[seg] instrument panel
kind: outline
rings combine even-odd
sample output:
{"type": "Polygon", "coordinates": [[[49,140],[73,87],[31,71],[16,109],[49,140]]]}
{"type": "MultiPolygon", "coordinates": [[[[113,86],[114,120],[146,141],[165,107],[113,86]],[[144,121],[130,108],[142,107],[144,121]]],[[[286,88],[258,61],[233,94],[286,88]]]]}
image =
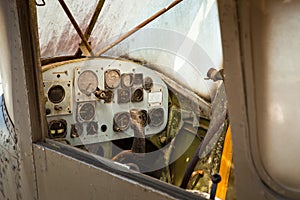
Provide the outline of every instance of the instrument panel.
{"type": "Polygon", "coordinates": [[[131,127],[130,109],[138,109],[142,110],[142,114],[144,131],[146,136],[152,135],[161,132],[165,127],[167,123],[168,111],[168,89],[165,83],[152,70],[134,62],[112,59],[97,58],[95,59],[83,59],[53,64],[47,66],[43,66],[44,71],[43,74],[44,93],[46,101],[46,113],[49,129],[49,138],[62,138],[66,140],[73,146],[103,142],[132,137],[135,136],[131,127]]]}

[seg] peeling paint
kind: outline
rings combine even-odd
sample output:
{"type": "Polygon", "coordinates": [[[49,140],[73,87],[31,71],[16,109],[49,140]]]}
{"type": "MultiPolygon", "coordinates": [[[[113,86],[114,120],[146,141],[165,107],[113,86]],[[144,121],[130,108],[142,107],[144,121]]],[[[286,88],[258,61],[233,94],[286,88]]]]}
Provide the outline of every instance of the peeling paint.
{"type": "Polygon", "coordinates": [[[21,188],[20,163],[19,165],[19,153],[17,147],[18,139],[14,127],[11,120],[8,115],[3,96],[1,96],[0,99],[0,164],[1,162],[0,169],[0,199],[13,199],[20,200],[22,199],[21,188]]]}

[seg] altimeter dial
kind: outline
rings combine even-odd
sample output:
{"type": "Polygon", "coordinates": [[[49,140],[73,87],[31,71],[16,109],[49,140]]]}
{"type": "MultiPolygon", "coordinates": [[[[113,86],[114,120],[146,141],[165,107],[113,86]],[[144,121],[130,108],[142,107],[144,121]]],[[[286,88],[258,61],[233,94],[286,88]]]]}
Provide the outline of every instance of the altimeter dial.
{"type": "Polygon", "coordinates": [[[120,84],[121,80],[120,76],[120,72],[117,70],[107,70],[105,73],[105,83],[106,87],[110,88],[111,89],[117,88],[120,84]]]}
{"type": "Polygon", "coordinates": [[[98,78],[95,72],[94,72],[90,70],[86,70],[79,75],[77,83],[80,91],[81,92],[86,95],[89,96],[95,91],[98,86],[98,78]]]}

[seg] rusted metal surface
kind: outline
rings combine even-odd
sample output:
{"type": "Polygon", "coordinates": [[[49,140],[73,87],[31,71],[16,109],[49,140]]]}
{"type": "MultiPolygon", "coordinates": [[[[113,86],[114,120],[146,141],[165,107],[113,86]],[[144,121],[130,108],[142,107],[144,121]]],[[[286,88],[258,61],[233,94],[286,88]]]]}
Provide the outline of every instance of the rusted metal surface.
{"type": "Polygon", "coordinates": [[[16,133],[13,125],[8,115],[4,102],[3,95],[0,98],[0,164],[1,162],[0,169],[0,199],[6,199],[10,198],[15,199],[21,199],[22,197],[20,190],[21,183],[20,182],[20,173],[19,175],[20,168],[19,161],[18,163],[19,156],[18,154],[19,148],[17,148],[17,142],[18,142],[16,133]],[[16,195],[11,195],[12,191],[14,191],[16,195]]]}
{"type": "MultiPolygon", "coordinates": [[[[29,198],[36,199],[35,193],[30,196],[24,195],[26,193],[30,191],[25,191],[21,188],[27,188],[22,185],[27,181],[22,171],[27,170],[22,168],[24,163],[20,160],[22,156],[20,150],[20,138],[17,134],[14,126],[8,114],[5,104],[3,96],[0,96],[0,164],[0,199],[12,199],[19,200],[29,198]]],[[[34,182],[30,184],[35,184],[34,182]]]]}
{"type": "MultiPolygon", "coordinates": [[[[88,41],[95,25],[98,19],[100,13],[103,7],[105,0],[99,0],[96,8],[91,19],[87,28],[84,34],[84,35],[88,41]]],[[[79,48],[75,54],[75,56],[80,56],[82,52],[79,48]]],[[[81,43],[82,45],[82,42],[81,43]]]]}
{"type": "MultiPolygon", "coordinates": [[[[220,137],[226,133],[228,123],[227,122],[227,101],[224,84],[221,82],[218,89],[216,96],[212,104],[211,119],[208,130],[203,140],[196,150],[194,155],[185,172],[185,174],[180,186],[183,188],[187,188],[188,183],[193,172],[198,162],[206,156],[211,152],[213,148],[216,148],[216,142],[220,141],[220,137]]],[[[219,155],[215,154],[217,156],[221,159],[221,154],[219,151],[219,155]]],[[[224,139],[221,143],[221,149],[223,146],[224,139]]],[[[219,167],[219,163],[217,166],[217,168],[219,167]]]]}
{"type": "Polygon", "coordinates": [[[30,13],[34,13],[35,1],[26,2],[14,0],[16,1],[0,1],[0,38],[2,55],[0,61],[0,69],[3,82],[5,104],[7,108],[5,110],[2,102],[1,118],[4,120],[0,127],[1,131],[0,137],[1,183],[1,190],[0,199],[9,199],[13,200],[30,199],[38,199],[32,150],[32,141],[33,135],[40,136],[42,132],[41,127],[42,121],[40,115],[43,101],[39,102],[40,95],[39,90],[40,87],[39,82],[41,75],[38,70],[39,70],[37,58],[37,47],[35,38],[37,33],[32,28],[35,23],[34,19],[30,13]]]}
{"type": "Polygon", "coordinates": [[[72,14],[68,8],[65,2],[63,1],[65,0],[59,0],[59,1],[61,5],[68,17],[76,31],[80,37],[82,41],[90,53],[92,53],[92,51],[93,51],[91,46],[88,42],[87,39],[81,30],[78,24],[74,18],[72,14]]]}
{"type": "Polygon", "coordinates": [[[1,119],[0,126],[1,131],[0,132],[0,145],[7,150],[10,154],[15,155],[17,154],[17,142],[18,142],[14,126],[8,114],[4,100],[3,96],[1,96],[0,99],[0,110],[1,116],[0,114],[1,119]]]}
{"type": "MultiPolygon", "coordinates": [[[[48,1],[46,6],[41,7],[37,7],[38,20],[39,28],[39,38],[41,46],[41,57],[53,57],[53,55],[73,55],[78,48],[81,41],[80,37],[76,32],[58,1],[48,1]],[[64,52],[73,52],[67,54],[64,52]]],[[[89,20],[96,6],[97,0],[91,0],[88,5],[88,7],[86,3],[82,4],[74,4],[73,1],[66,0],[68,7],[73,14],[79,26],[83,31],[87,28],[89,20]]]]}

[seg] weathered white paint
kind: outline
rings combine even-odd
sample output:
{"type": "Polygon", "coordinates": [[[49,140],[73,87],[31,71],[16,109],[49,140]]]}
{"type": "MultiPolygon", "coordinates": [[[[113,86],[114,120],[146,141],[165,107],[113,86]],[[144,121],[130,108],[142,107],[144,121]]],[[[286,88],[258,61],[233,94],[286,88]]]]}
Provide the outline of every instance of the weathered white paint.
{"type": "MultiPolygon", "coordinates": [[[[36,130],[32,130],[30,120],[28,91],[30,88],[26,84],[25,67],[23,53],[24,50],[22,46],[22,42],[20,26],[18,14],[17,1],[15,0],[8,0],[4,1],[0,1],[0,40],[1,46],[0,69],[2,79],[5,102],[9,116],[13,123],[13,125],[5,125],[2,120],[1,126],[0,151],[2,169],[1,170],[1,186],[0,199],[37,199],[37,191],[35,179],[35,173],[33,164],[32,143],[32,133],[36,130]],[[9,168],[9,170],[5,170],[5,168],[9,168]]],[[[8,123],[9,119],[7,117],[4,122],[8,123]]],[[[2,109],[0,114],[4,113],[2,109]]]]}
{"type": "MultiPolygon", "coordinates": [[[[9,28],[7,27],[10,27],[14,25],[13,23],[9,24],[8,21],[9,18],[16,18],[16,13],[12,12],[10,16],[9,17],[6,11],[5,13],[6,6],[0,6],[0,42],[2,50],[1,53],[0,63],[0,67],[2,82],[4,83],[2,86],[3,89],[6,102],[13,102],[12,87],[12,71],[11,66],[12,68],[11,57],[11,51],[10,46],[9,44],[14,42],[9,37],[10,32],[8,34],[9,28]]],[[[14,120],[14,115],[13,108],[12,104],[8,104],[7,107],[9,113],[12,120],[13,122],[14,120]]],[[[16,40],[21,37],[16,32],[17,36],[15,39],[16,40]]],[[[7,5],[13,9],[13,5],[7,5]]],[[[2,4],[6,4],[8,2],[6,2],[2,4]]]]}
{"type": "MultiPolygon", "coordinates": [[[[255,88],[257,107],[257,115],[256,117],[258,125],[257,129],[259,153],[262,162],[265,169],[269,175],[276,182],[291,190],[297,191],[300,196],[300,177],[297,173],[300,166],[300,158],[298,154],[300,150],[299,142],[300,138],[299,132],[300,126],[298,120],[300,117],[299,95],[300,83],[299,75],[300,71],[299,64],[299,57],[296,53],[300,51],[299,33],[300,35],[299,13],[300,5],[300,1],[268,1],[260,7],[263,11],[259,25],[260,28],[252,30],[255,40],[254,47],[262,51],[253,51],[254,65],[255,88]]],[[[253,16],[253,21],[257,21],[253,16]]]]}

